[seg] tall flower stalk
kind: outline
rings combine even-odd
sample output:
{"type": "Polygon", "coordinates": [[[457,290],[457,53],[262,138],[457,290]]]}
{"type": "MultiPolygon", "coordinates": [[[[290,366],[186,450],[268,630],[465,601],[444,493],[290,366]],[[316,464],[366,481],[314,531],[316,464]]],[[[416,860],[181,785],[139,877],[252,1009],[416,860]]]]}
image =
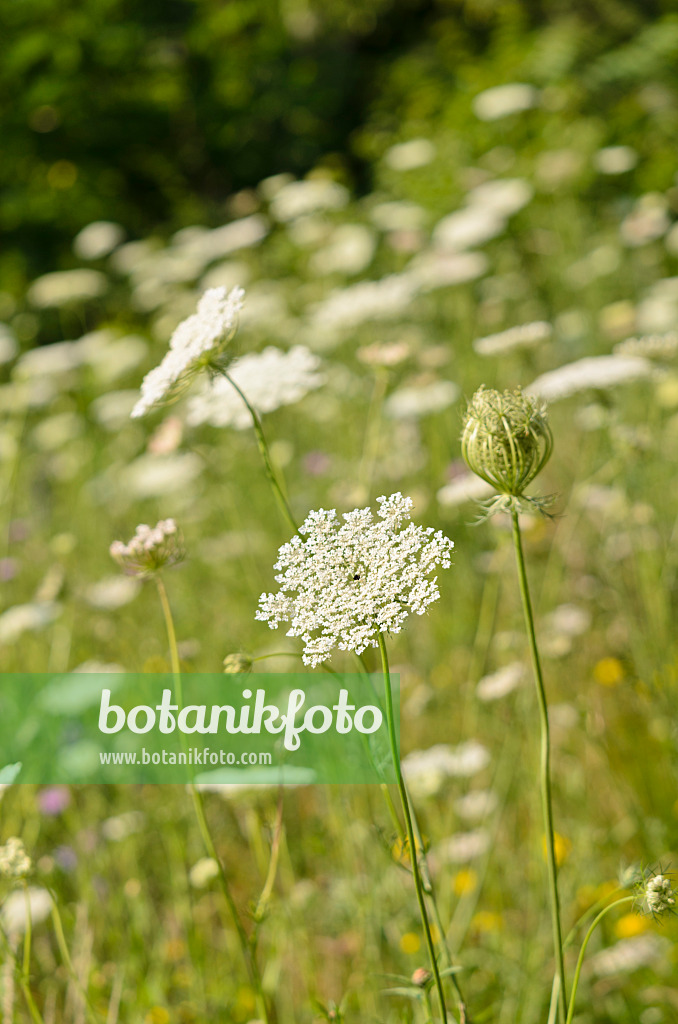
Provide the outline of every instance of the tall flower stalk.
{"type": "MultiPolygon", "coordinates": [[[[401,769],[396,730],[392,688],[385,634],[400,632],[409,613],[422,614],[439,596],[436,577],[430,576],[437,567],[449,568],[453,543],[441,533],[409,523],[412,500],[398,493],[378,498],[378,519],[375,523],[371,508],[357,509],[344,515],[341,524],[335,510],[312,511],[291,540],[280,548],[275,568],[280,591],[261,595],[257,618],[276,628],[283,622],[289,623],[288,635],[300,637],[304,643],[303,661],[312,667],[322,664],[337,649],[351,651],[360,656],[369,646],[380,651],[385,691],[386,714],[391,756],[404,817],[416,894],[437,999],[443,1024],[448,1021],[443,985],[426,904],[425,887],[419,861],[420,854],[413,816],[401,769]]],[[[460,998],[460,1014],[463,1020],[466,1011],[460,998]]]]}
{"type": "Polygon", "coordinates": [[[571,1024],[574,1016],[576,997],[582,969],[588,944],[597,926],[610,911],[625,904],[632,903],[640,913],[650,915],[655,919],[660,919],[666,915],[675,914],[678,894],[671,880],[659,870],[658,874],[653,871],[641,871],[634,887],[634,895],[622,897],[608,904],[595,916],[586,933],[581,946],[575,970],[566,1024],[571,1024]]]}
{"type": "Polygon", "coordinates": [[[525,496],[525,490],[547,462],[552,452],[553,440],[544,403],[517,390],[500,392],[481,387],[468,405],[462,437],[462,454],[470,469],[498,490],[498,495],[486,505],[486,514],[504,511],[510,514],[520,594],[536,689],[540,723],[540,788],[548,874],[548,885],[558,992],[558,1011],[561,1024],[568,1020],[568,1010],[553,820],[550,761],[550,735],[547,700],[540,660],[520,529],[519,512],[525,510],[543,510],[550,499],[525,496]]]}
{"type": "Polygon", "coordinates": [[[378,638],[385,692],[386,715],[390,750],[405,822],[414,885],[435,987],[443,1024],[447,1024],[447,1014],[443,986],[429,921],[421,872],[419,864],[419,845],[415,833],[408,795],[402,773],[395,724],[393,701],[388,655],[383,635],[380,631],[378,638]]]}
{"type": "Polygon", "coordinates": [[[244,392],[228,372],[223,369],[222,376],[233,388],[241,398],[250,415],[258,448],[263,461],[266,474],[281,512],[287,523],[293,531],[297,531],[298,527],[291,509],[284,489],[273,466],[269,447],[266,440],[261,420],[255,408],[249,401],[244,392]]]}
{"type": "MultiPolygon", "coordinates": [[[[126,573],[142,578],[151,578],[155,581],[167,633],[171,667],[175,682],[178,706],[183,705],[180,661],[173,617],[161,570],[180,561],[185,553],[174,519],[160,521],[153,529],[144,524],[137,528],[135,535],[127,545],[117,540],[111,545],[110,553],[126,573]]],[[[189,788],[199,829],[207,855],[216,863],[221,887],[237,936],[250,982],[256,997],[257,1011],[264,1024],[273,1024],[263,986],[256,955],[257,927],[249,938],[243,924],[221,859],[218,854],[208,825],[201,792],[191,779],[189,788]]],[[[266,903],[272,886],[271,869],[265,885],[266,903]]],[[[277,847],[271,861],[277,863],[277,847]]]]}

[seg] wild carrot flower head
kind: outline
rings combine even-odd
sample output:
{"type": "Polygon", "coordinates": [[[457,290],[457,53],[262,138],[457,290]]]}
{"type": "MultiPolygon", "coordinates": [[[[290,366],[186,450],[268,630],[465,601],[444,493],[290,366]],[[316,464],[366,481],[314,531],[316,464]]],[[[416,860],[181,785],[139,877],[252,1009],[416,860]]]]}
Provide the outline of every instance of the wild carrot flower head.
{"type": "Polygon", "coordinates": [[[144,416],[154,406],[172,401],[186,389],[201,369],[209,367],[217,361],[236,329],[238,316],[243,304],[244,292],[242,288],[237,287],[228,292],[223,286],[206,290],[198,303],[197,312],[178,325],[171,337],[169,350],[160,364],[145,376],[141,388],[141,396],[132,411],[132,418],[144,416]]]}
{"type": "Polygon", "coordinates": [[[430,574],[439,566],[450,567],[453,542],[441,533],[409,523],[413,500],[396,493],[378,498],[378,517],[376,521],[370,508],[356,509],[342,516],[342,524],[335,510],[312,511],[291,541],[280,548],[275,568],[280,591],[262,595],[256,617],[274,629],[284,622],[291,623],[287,635],[301,638],[304,643],[303,661],[313,667],[326,659],[334,649],[349,650],[359,654],[369,646],[378,647],[378,633],[400,631],[409,613],[421,614],[440,597],[436,577],[430,574]]]}
{"type": "Polygon", "coordinates": [[[501,392],[481,387],[472,398],[467,409],[462,436],[462,455],[471,470],[511,500],[500,502],[503,507],[515,507],[524,496],[525,489],[547,462],[552,452],[553,440],[544,403],[536,397],[524,395],[520,389],[501,392]]]}
{"type": "Polygon", "coordinates": [[[647,872],[636,886],[637,898],[637,905],[642,912],[650,914],[654,917],[660,917],[668,914],[675,913],[677,892],[668,876],[660,872],[647,872]]]}
{"type": "Polygon", "coordinates": [[[134,536],[127,545],[120,541],[114,541],[110,547],[110,554],[127,574],[140,577],[150,577],[166,566],[170,566],[182,560],[184,556],[184,550],[176,524],[173,518],[158,522],[153,528],[145,524],[138,525],[134,536]]]}
{"type": "Polygon", "coordinates": [[[26,854],[23,841],[16,837],[10,837],[4,846],[0,847],[0,876],[16,879],[24,878],[30,873],[32,866],[31,858],[26,854]]]}

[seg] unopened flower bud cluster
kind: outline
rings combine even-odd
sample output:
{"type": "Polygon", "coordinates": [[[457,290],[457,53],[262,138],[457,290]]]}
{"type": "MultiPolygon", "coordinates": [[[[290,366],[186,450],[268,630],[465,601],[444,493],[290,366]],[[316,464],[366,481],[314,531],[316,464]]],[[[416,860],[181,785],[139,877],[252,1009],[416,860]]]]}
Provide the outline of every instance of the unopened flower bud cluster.
{"type": "Polygon", "coordinates": [[[183,558],[184,551],[176,524],[172,518],[158,522],[153,528],[143,523],[137,527],[134,537],[126,544],[120,541],[114,541],[110,547],[110,554],[127,574],[143,577],[153,575],[164,567],[175,564],[183,558]]]}
{"type": "Polygon", "coordinates": [[[275,629],[283,622],[291,623],[287,636],[301,637],[305,645],[303,659],[306,664],[314,666],[325,660],[335,648],[362,653],[368,646],[378,647],[378,633],[399,633],[409,613],[421,614],[440,597],[436,577],[429,578],[436,567],[450,567],[453,542],[439,532],[409,523],[412,499],[397,493],[377,498],[379,521],[375,521],[371,508],[356,509],[343,515],[343,525],[335,510],[312,511],[295,537],[279,549],[276,580],[281,586],[277,593],[262,594],[256,617],[275,629]]]}
{"type": "Polygon", "coordinates": [[[553,442],[544,402],[535,397],[525,395],[519,390],[501,392],[481,387],[468,405],[462,438],[462,454],[470,469],[502,493],[519,497],[545,464],[551,454],[553,442]]]}

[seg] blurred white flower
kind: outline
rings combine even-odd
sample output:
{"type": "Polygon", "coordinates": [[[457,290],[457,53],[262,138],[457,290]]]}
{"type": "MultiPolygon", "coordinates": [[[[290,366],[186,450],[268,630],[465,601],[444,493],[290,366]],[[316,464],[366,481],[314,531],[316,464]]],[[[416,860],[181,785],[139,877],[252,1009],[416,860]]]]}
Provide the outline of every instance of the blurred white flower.
{"type": "Polygon", "coordinates": [[[614,354],[624,356],[638,356],[649,358],[672,359],[678,352],[678,331],[671,331],[663,334],[654,334],[638,337],[630,337],[617,344],[614,349],[614,354]]]}
{"type": "Polygon", "coordinates": [[[56,603],[49,601],[47,602],[37,602],[12,606],[0,615],[0,644],[8,645],[15,642],[24,632],[37,632],[47,627],[61,612],[61,607],[56,603]]]}
{"type": "Polygon", "coordinates": [[[324,274],[341,273],[353,275],[362,272],[372,260],[376,246],[376,240],[372,232],[366,226],[359,224],[345,224],[339,226],[333,231],[328,245],[312,255],[309,262],[309,269],[316,274],[324,274]]]}
{"type": "Polygon", "coordinates": [[[546,621],[547,627],[551,632],[563,634],[569,637],[574,637],[582,635],[587,632],[591,624],[591,615],[588,610],[577,605],[567,603],[558,606],[548,617],[546,621]]]}
{"type": "Polygon", "coordinates": [[[115,272],[125,275],[132,273],[138,267],[142,265],[151,257],[159,251],[159,245],[156,241],[148,239],[129,242],[121,246],[112,254],[110,263],[115,272]]]}
{"type": "Polygon", "coordinates": [[[333,226],[329,218],[316,214],[308,214],[298,218],[288,224],[287,229],[288,236],[295,245],[304,248],[313,248],[327,241],[332,233],[333,226]]]}
{"type": "Polygon", "coordinates": [[[437,498],[440,504],[445,507],[455,507],[466,502],[482,500],[494,492],[492,486],[471,472],[463,474],[441,488],[437,493],[437,498]]]}
{"type": "Polygon", "coordinates": [[[188,384],[200,370],[219,354],[234,332],[244,296],[244,290],[236,287],[228,294],[225,288],[208,289],[199,301],[196,313],[180,323],[171,337],[169,350],[162,362],[145,376],[141,388],[141,397],[131,413],[133,418],[143,416],[155,405],[170,400],[188,384]]]}
{"type": "MultiPolygon", "coordinates": [[[[223,287],[229,291],[239,285],[246,285],[251,276],[251,271],[248,265],[242,260],[233,259],[217,263],[207,270],[201,278],[201,286],[205,289],[223,287]]],[[[248,291],[248,306],[250,296],[248,291]]]]}
{"type": "Polygon", "coordinates": [[[74,240],[73,248],[77,256],[86,260],[96,260],[108,255],[121,244],[125,236],[124,228],[117,223],[106,221],[98,221],[89,224],[78,233],[74,240]]]}
{"type": "Polygon", "coordinates": [[[500,355],[518,348],[533,347],[552,336],[554,327],[549,323],[542,320],[530,323],[515,326],[499,333],[477,339],[473,343],[473,348],[478,354],[486,356],[500,355]]]}
{"type": "Polygon", "coordinates": [[[408,265],[407,271],[416,282],[422,292],[428,292],[438,288],[447,287],[477,279],[487,271],[488,265],[487,257],[483,253],[475,252],[466,252],[447,254],[428,251],[415,256],[408,265]]]}
{"type": "Polygon", "coordinates": [[[477,829],[471,831],[458,833],[446,840],[436,845],[433,851],[433,859],[442,863],[463,864],[482,856],[486,853],[490,846],[490,835],[485,829],[477,829]]]}
{"type": "Polygon", "coordinates": [[[22,354],[14,367],[13,376],[20,380],[30,379],[35,377],[57,375],[69,372],[81,365],[84,358],[84,354],[74,341],[63,341],[32,349],[22,354]]]}
{"type": "Polygon", "coordinates": [[[144,825],[146,820],[145,814],[140,811],[129,811],[106,819],[101,825],[101,830],[102,834],[107,840],[115,842],[121,841],[131,835],[140,832],[144,825]]]}
{"type": "Polygon", "coordinates": [[[263,280],[256,283],[248,294],[248,301],[241,314],[240,323],[243,330],[251,328],[264,329],[266,333],[274,332],[285,335],[290,322],[290,318],[285,291],[278,282],[263,280]]]}
{"type": "Polygon", "coordinates": [[[433,233],[433,242],[436,248],[449,252],[458,252],[478,246],[496,237],[504,231],[506,224],[505,218],[492,209],[474,205],[452,213],[438,222],[433,233]]]}
{"type": "Polygon", "coordinates": [[[481,821],[492,813],[497,808],[499,800],[496,794],[491,790],[474,790],[454,801],[454,809],[459,816],[468,821],[481,821]]]}
{"type": "MultiPolygon", "coordinates": [[[[297,346],[286,352],[271,346],[259,353],[250,353],[235,361],[228,370],[229,375],[242,391],[258,413],[267,413],[282,406],[295,403],[310,391],[319,387],[326,381],[320,358],[303,346],[297,346]]],[[[228,379],[216,376],[200,393],[191,398],[188,405],[187,421],[192,425],[207,423],[217,427],[231,426],[241,430],[252,426],[252,420],[246,405],[228,379]]]]}
{"type": "Polygon", "coordinates": [[[384,160],[391,169],[398,171],[406,171],[427,165],[436,157],[436,147],[430,140],[423,138],[417,138],[393,146],[385,153],[384,160]]]}
{"type": "Polygon", "coordinates": [[[108,392],[94,399],[89,406],[89,411],[96,422],[105,429],[112,432],[116,432],[125,425],[131,416],[131,412],[138,398],[138,390],[125,390],[108,392]]]}
{"type": "Polygon", "coordinates": [[[276,582],[282,586],[277,593],[262,594],[256,617],[274,629],[284,622],[291,623],[287,636],[301,637],[304,643],[303,662],[313,666],[322,662],[336,649],[354,651],[359,654],[369,646],[378,647],[378,633],[401,631],[408,614],[424,614],[429,605],[440,598],[436,576],[429,578],[437,567],[450,568],[453,543],[441,533],[409,523],[413,500],[397,493],[377,499],[379,521],[375,523],[371,508],[356,509],[343,515],[342,525],[335,510],[312,511],[296,535],[278,551],[276,582]]]}
{"type": "Polygon", "coordinates": [[[436,381],[422,386],[402,387],[391,394],[384,403],[384,409],[385,415],[393,419],[414,419],[441,411],[454,403],[458,397],[460,392],[458,386],[450,381],[436,381]]]}
{"type": "Polygon", "coordinates": [[[110,576],[91,584],[85,591],[86,600],[93,607],[104,610],[114,610],[127,604],[136,597],[140,589],[140,584],[135,578],[123,576],[110,576]]]}
{"type": "Polygon", "coordinates": [[[318,210],[336,210],[346,206],[350,198],[347,189],[332,180],[318,178],[301,181],[293,181],[283,185],[272,197],[270,210],[276,220],[286,222],[318,210]]]}
{"type": "Polygon", "coordinates": [[[22,888],[10,893],[3,903],[0,912],[0,920],[5,931],[11,935],[23,934],[26,930],[28,921],[26,909],[30,908],[30,914],[31,928],[41,923],[50,915],[52,908],[52,898],[46,889],[38,887],[29,887],[26,894],[22,888]]]}
{"type": "Polygon", "coordinates": [[[200,267],[241,249],[253,247],[265,238],[268,232],[268,224],[260,214],[253,214],[212,230],[195,228],[189,235],[186,228],[174,237],[174,250],[183,257],[191,259],[200,267]]]}
{"type": "Polygon", "coordinates": [[[559,187],[577,176],[584,166],[583,155],[575,149],[564,148],[555,150],[545,151],[540,154],[536,161],[535,176],[541,188],[548,191],[554,191],[559,187]]]}
{"type": "Polygon", "coordinates": [[[576,393],[590,389],[608,389],[623,384],[652,377],[655,372],[653,365],[647,360],[638,356],[605,355],[594,357],[587,357],[543,374],[523,390],[526,395],[536,395],[551,402],[566,398],[576,393]]]}
{"type": "Polygon", "coordinates": [[[537,105],[539,98],[539,92],[534,86],[523,83],[510,83],[488,89],[477,95],[473,101],[473,111],[478,118],[485,121],[491,121],[532,108],[537,105]]]}
{"type": "Polygon", "coordinates": [[[75,269],[48,273],[34,280],[27,292],[27,299],[34,306],[41,308],[56,307],[100,297],[107,291],[108,285],[107,278],[100,272],[89,269],[75,269]]]}
{"type": "Polygon", "coordinates": [[[203,460],[193,451],[159,456],[144,454],[129,464],[120,472],[115,489],[135,498],[161,497],[165,495],[186,493],[188,488],[197,480],[204,470],[203,460]]]}
{"type": "Polygon", "coordinates": [[[602,148],[594,154],[594,165],[599,172],[609,175],[621,174],[633,169],[638,161],[638,153],[629,146],[621,145],[602,148]]]}
{"type": "Polygon", "coordinates": [[[590,968],[595,975],[603,977],[615,974],[623,974],[649,966],[664,956],[668,943],[658,935],[646,934],[621,940],[609,948],[599,951],[589,958],[590,968]]]}
{"type": "Polygon", "coordinates": [[[467,193],[466,199],[467,205],[485,208],[502,217],[509,217],[523,208],[531,201],[534,193],[534,188],[526,179],[518,178],[498,179],[485,182],[472,189],[467,193]]]}
{"type": "Polygon", "coordinates": [[[372,208],[369,215],[373,223],[381,231],[420,230],[426,225],[429,215],[425,208],[412,202],[401,200],[380,203],[372,208]]]}
{"type": "Polygon", "coordinates": [[[332,331],[348,330],[365,322],[377,319],[394,319],[400,316],[409,306],[417,290],[417,285],[412,275],[394,274],[379,280],[361,282],[344,289],[331,292],[328,298],[314,308],[311,315],[311,327],[321,330],[332,331]]]}
{"type": "Polygon", "coordinates": [[[664,196],[658,193],[651,193],[640,197],[634,209],[621,223],[620,232],[623,242],[630,247],[638,247],[646,244],[666,234],[671,224],[667,211],[667,205],[664,196]]]}
{"type": "Polygon", "coordinates": [[[204,888],[215,878],[219,875],[219,866],[216,860],[210,857],[204,857],[197,861],[192,867],[189,872],[189,880],[191,885],[195,888],[204,888]]]}
{"type": "Polygon", "coordinates": [[[490,754],[482,744],[472,740],[455,747],[447,744],[437,744],[424,751],[413,751],[402,759],[402,769],[404,777],[413,791],[422,796],[437,794],[447,778],[469,778],[483,770],[490,762],[490,754]]]}
{"type": "Polygon", "coordinates": [[[46,452],[56,451],[68,444],[83,433],[84,427],[83,418],[74,412],[65,412],[46,417],[36,424],[30,435],[32,443],[40,450],[46,452]]]}
{"type": "Polygon", "coordinates": [[[4,845],[0,847],[0,875],[9,878],[16,879],[23,878],[30,873],[32,866],[31,858],[26,853],[23,841],[14,836],[7,839],[4,845]]]}
{"type": "Polygon", "coordinates": [[[483,702],[488,702],[500,699],[514,691],[522,682],[525,676],[525,665],[521,662],[514,662],[491,674],[487,675],[480,680],[476,687],[476,696],[483,702]]]}

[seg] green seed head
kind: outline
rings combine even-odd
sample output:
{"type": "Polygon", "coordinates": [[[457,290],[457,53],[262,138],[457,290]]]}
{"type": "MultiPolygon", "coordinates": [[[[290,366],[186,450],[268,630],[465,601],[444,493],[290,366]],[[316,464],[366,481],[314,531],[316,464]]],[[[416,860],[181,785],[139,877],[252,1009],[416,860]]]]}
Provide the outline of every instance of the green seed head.
{"type": "Polygon", "coordinates": [[[526,487],[537,475],[549,459],[554,445],[545,405],[539,398],[524,395],[520,389],[501,392],[481,387],[468,404],[462,438],[462,455],[471,470],[503,494],[521,497],[526,487]]]}

